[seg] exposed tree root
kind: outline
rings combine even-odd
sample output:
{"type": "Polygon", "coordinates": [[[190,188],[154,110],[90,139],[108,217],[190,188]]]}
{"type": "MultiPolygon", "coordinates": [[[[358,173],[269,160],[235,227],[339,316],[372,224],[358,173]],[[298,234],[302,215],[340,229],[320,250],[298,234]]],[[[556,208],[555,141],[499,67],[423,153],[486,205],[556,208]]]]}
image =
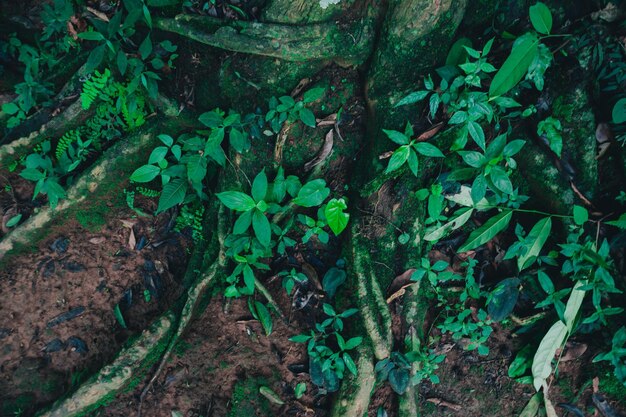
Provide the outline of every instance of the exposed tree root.
{"type": "Polygon", "coordinates": [[[339,394],[332,407],[331,417],[358,417],[367,416],[367,412],[372,394],[374,390],[376,378],[374,370],[374,360],[372,348],[365,337],[365,341],[356,349],[358,354],[358,359],[356,363],[358,373],[356,377],[349,375],[343,380],[339,394]]]}
{"type": "Polygon", "coordinates": [[[166,313],[147,330],[129,347],[123,350],[111,364],[103,368],[95,377],[83,384],[73,395],[54,404],[49,411],[39,414],[39,417],[70,417],[86,415],[90,412],[110,402],[121,389],[134,386],[141,381],[140,375],[158,359],[161,353],[165,348],[174,323],[174,314],[166,313]]]}
{"type": "Polygon", "coordinates": [[[352,258],[353,271],[355,275],[357,295],[356,301],[359,308],[365,329],[372,342],[373,352],[376,358],[380,360],[389,357],[392,346],[391,316],[390,312],[371,265],[370,253],[366,244],[361,244],[357,234],[358,226],[353,226],[352,258]]]}
{"type": "Polygon", "coordinates": [[[362,21],[351,22],[345,25],[339,25],[334,22],[313,24],[300,26],[227,20],[204,16],[178,15],[175,19],[167,18],[154,19],[155,28],[179,34],[207,45],[236,52],[279,58],[288,61],[302,62],[319,60],[336,62],[342,65],[359,65],[365,62],[372,49],[374,40],[373,16],[365,16],[362,21]]]}

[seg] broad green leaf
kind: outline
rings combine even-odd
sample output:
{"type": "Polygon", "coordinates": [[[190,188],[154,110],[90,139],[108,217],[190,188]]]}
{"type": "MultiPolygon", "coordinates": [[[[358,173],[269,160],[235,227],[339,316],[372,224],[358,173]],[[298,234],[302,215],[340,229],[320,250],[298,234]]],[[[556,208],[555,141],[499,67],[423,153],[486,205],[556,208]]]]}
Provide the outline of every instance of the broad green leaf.
{"type": "Polygon", "coordinates": [[[517,278],[507,278],[500,282],[490,294],[488,306],[488,313],[492,320],[498,322],[508,317],[516,305],[519,294],[519,288],[520,280],[517,278]]]}
{"type": "Polygon", "coordinates": [[[459,151],[458,153],[462,158],[465,163],[470,166],[476,168],[481,168],[487,162],[484,156],[480,152],[472,151],[459,151]]]}
{"type": "Polygon", "coordinates": [[[416,152],[412,149],[411,148],[407,162],[408,165],[412,173],[417,177],[418,175],[419,165],[419,161],[416,152]]]}
{"type": "Polygon", "coordinates": [[[100,32],[96,31],[86,31],[77,34],[77,37],[81,39],[93,41],[100,41],[105,39],[103,35],[100,32]]]}
{"type": "Polygon", "coordinates": [[[242,213],[237,219],[234,224],[233,229],[233,234],[244,234],[249,228],[251,224],[252,220],[253,211],[251,210],[242,213]]]}
{"type": "Polygon", "coordinates": [[[475,142],[481,149],[485,150],[485,135],[482,127],[477,122],[473,121],[469,121],[467,125],[468,131],[470,135],[475,142]]]}
{"type": "Polygon", "coordinates": [[[162,169],[154,165],[144,165],[134,171],[130,178],[131,181],[143,183],[151,181],[158,176],[162,169]]]}
{"type": "Polygon", "coordinates": [[[236,191],[229,191],[216,194],[216,195],[225,206],[233,210],[237,211],[241,211],[245,212],[255,208],[256,204],[254,200],[249,196],[244,193],[236,191]]]}
{"type": "Polygon", "coordinates": [[[174,140],[170,135],[164,134],[160,134],[157,136],[160,141],[168,147],[171,147],[173,144],[174,140]]]}
{"type": "Polygon", "coordinates": [[[294,204],[304,207],[309,207],[320,206],[330,193],[330,189],[326,187],[326,182],[322,179],[317,179],[308,182],[300,188],[297,197],[293,201],[294,204]]]}
{"type": "Polygon", "coordinates": [[[499,190],[506,194],[513,194],[513,188],[512,184],[508,175],[504,169],[498,166],[494,166],[490,172],[490,177],[495,187],[499,190]]]}
{"type": "Polygon", "coordinates": [[[612,117],[613,123],[617,124],[626,123],[626,98],[622,98],[616,102],[612,110],[612,117]]]}
{"type": "Polygon", "coordinates": [[[532,348],[531,345],[527,345],[520,350],[517,354],[515,358],[508,368],[508,376],[513,379],[518,378],[523,376],[530,367],[531,365],[532,348]]]}
{"type": "Polygon", "coordinates": [[[436,146],[426,142],[420,142],[413,145],[413,146],[417,152],[425,156],[432,157],[444,157],[444,155],[436,146]]]}
{"type": "Polygon", "coordinates": [[[310,103],[318,100],[322,98],[324,93],[325,89],[324,87],[317,87],[309,90],[304,93],[303,98],[303,102],[306,103],[310,103]]]}
{"type": "Polygon", "coordinates": [[[85,68],[85,72],[91,72],[97,68],[101,63],[104,57],[106,45],[103,44],[96,47],[91,51],[86,63],[85,68]]]}
{"type": "Polygon", "coordinates": [[[264,200],[267,192],[268,184],[267,177],[264,168],[255,178],[253,181],[251,193],[254,200],[257,202],[264,200]]]}
{"type": "Polygon", "coordinates": [[[540,407],[542,403],[542,395],[539,393],[535,393],[531,398],[523,409],[518,417],[537,417],[540,407]]]}
{"type": "Polygon", "coordinates": [[[429,241],[437,241],[441,239],[447,235],[452,231],[457,229],[464,225],[471,217],[473,213],[473,209],[468,209],[464,210],[459,210],[460,214],[452,220],[440,226],[428,230],[424,237],[424,240],[429,241]]]}
{"type": "Polygon", "coordinates": [[[550,34],[552,27],[553,22],[552,15],[549,8],[542,2],[538,2],[529,8],[529,13],[531,22],[535,30],[540,33],[546,35],[550,34]]]}
{"type": "Polygon", "coordinates": [[[626,230],[626,213],[623,213],[617,220],[605,222],[608,224],[619,228],[623,230],[626,230]]]}
{"type": "Polygon", "coordinates": [[[343,198],[340,199],[331,199],[327,204],[324,211],[325,215],[328,225],[333,232],[336,236],[340,234],[346,227],[351,216],[343,211],[347,209],[347,206],[343,198]]]}
{"type": "Polygon", "coordinates": [[[224,120],[222,116],[215,110],[207,112],[200,115],[198,119],[201,123],[210,128],[216,128],[222,125],[224,120]]]}
{"type": "Polygon", "coordinates": [[[176,178],[171,181],[164,186],[160,196],[158,205],[157,210],[157,214],[166,210],[178,204],[180,204],[184,201],[187,190],[188,185],[187,181],[181,178],[176,178]]]}
{"type": "Polygon", "coordinates": [[[579,289],[587,284],[587,280],[582,280],[576,282],[568,300],[563,317],[567,330],[571,333],[574,327],[575,321],[587,291],[579,289]]]}
{"type": "Polygon", "coordinates": [[[383,129],[383,131],[387,136],[390,139],[394,142],[400,145],[405,145],[409,143],[410,139],[409,137],[408,137],[403,133],[393,130],[391,130],[383,129]]]}
{"type": "Polygon", "coordinates": [[[257,209],[253,211],[252,220],[252,226],[256,236],[259,241],[263,246],[268,247],[271,241],[271,227],[269,221],[265,215],[259,210],[257,209]]]}
{"type": "Polygon", "coordinates": [[[486,194],[487,187],[487,183],[483,175],[477,175],[472,184],[470,195],[474,204],[478,205],[479,202],[483,200],[486,194]]]}
{"type": "Polygon", "coordinates": [[[394,107],[398,107],[404,105],[408,105],[413,104],[422,100],[426,98],[430,92],[431,91],[427,91],[424,90],[420,91],[413,92],[408,95],[395,104],[394,107]]]}
{"type": "Polygon", "coordinates": [[[148,163],[151,164],[155,164],[159,162],[164,159],[167,154],[168,150],[168,148],[164,146],[157,146],[151,153],[148,163]]]}
{"type": "Polygon", "coordinates": [[[199,183],[205,178],[207,171],[207,162],[206,158],[198,154],[195,154],[188,157],[186,165],[187,165],[187,175],[189,179],[192,183],[199,183]]]}
{"type": "Polygon", "coordinates": [[[261,386],[259,389],[259,393],[269,400],[271,402],[278,405],[283,405],[285,404],[283,400],[273,391],[269,388],[265,386],[261,386]]]}
{"type": "Polygon", "coordinates": [[[236,128],[231,128],[229,134],[229,141],[231,146],[239,153],[243,153],[250,149],[251,145],[250,141],[249,141],[247,133],[243,132],[236,128]]]}
{"type": "Polygon", "coordinates": [[[388,379],[389,383],[392,388],[397,394],[401,395],[405,392],[408,387],[410,380],[410,375],[408,369],[400,368],[394,368],[389,372],[388,379]]]}
{"type": "Polygon", "coordinates": [[[357,367],[350,355],[346,352],[344,352],[342,356],[347,369],[355,376],[356,376],[358,372],[357,367]]]}
{"type": "Polygon", "coordinates": [[[10,115],[17,113],[20,109],[16,104],[12,102],[9,102],[2,105],[2,111],[10,115]]]}
{"type": "Polygon", "coordinates": [[[533,385],[538,392],[552,372],[552,368],[551,364],[557,351],[564,343],[568,331],[567,326],[560,320],[553,324],[541,341],[537,350],[534,356],[532,365],[533,385]]]}
{"type": "Polygon", "coordinates": [[[255,307],[258,317],[259,322],[260,322],[265,332],[266,336],[268,336],[272,333],[273,325],[272,319],[269,311],[266,306],[258,301],[255,301],[255,307]]]}
{"type": "Polygon", "coordinates": [[[496,215],[491,218],[480,227],[472,232],[467,240],[458,250],[459,253],[468,251],[484,244],[488,242],[492,239],[499,233],[507,227],[512,217],[512,211],[506,211],[496,215]]]}
{"type": "Polygon", "coordinates": [[[455,42],[450,49],[445,62],[445,66],[456,66],[465,62],[467,57],[467,51],[465,47],[472,47],[472,41],[468,38],[462,37],[455,42]]]}
{"type": "Polygon", "coordinates": [[[538,221],[533,227],[525,240],[530,243],[527,250],[524,254],[519,256],[517,260],[517,264],[519,271],[521,271],[530,266],[539,255],[541,250],[542,249],[550,234],[551,230],[552,222],[549,216],[538,221]]]}
{"type": "Polygon", "coordinates": [[[21,177],[31,181],[38,181],[46,177],[44,173],[37,169],[33,168],[27,168],[22,171],[21,171],[20,175],[21,177]]]}
{"type": "Polygon", "coordinates": [[[142,42],[139,47],[139,51],[142,60],[146,60],[148,56],[152,53],[152,43],[149,34],[142,42]]]}
{"type": "Polygon", "coordinates": [[[526,141],[519,139],[509,142],[504,148],[502,154],[506,157],[511,157],[518,153],[526,143],[526,141]]]}
{"type": "Polygon", "coordinates": [[[306,108],[304,108],[300,110],[299,115],[301,121],[307,126],[315,128],[316,126],[316,120],[315,116],[312,111],[306,108]]]}
{"type": "Polygon", "coordinates": [[[331,267],[324,276],[322,284],[324,290],[329,298],[333,298],[336,292],[337,288],[345,282],[347,276],[345,271],[341,269],[335,267],[331,267]]]}
{"type": "Polygon", "coordinates": [[[395,150],[391,157],[388,165],[386,169],[385,174],[396,170],[402,166],[408,159],[410,154],[410,145],[404,145],[395,150]]]}
{"type": "Polygon", "coordinates": [[[573,209],[573,213],[574,221],[577,225],[582,225],[588,221],[588,212],[584,207],[577,205],[575,205],[573,209]]]}
{"type": "Polygon", "coordinates": [[[525,75],[537,52],[538,48],[539,40],[534,34],[528,33],[521,36],[514,45],[510,54],[494,77],[490,85],[489,96],[492,98],[500,96],[506,93],[519,83],[525,75]]]}

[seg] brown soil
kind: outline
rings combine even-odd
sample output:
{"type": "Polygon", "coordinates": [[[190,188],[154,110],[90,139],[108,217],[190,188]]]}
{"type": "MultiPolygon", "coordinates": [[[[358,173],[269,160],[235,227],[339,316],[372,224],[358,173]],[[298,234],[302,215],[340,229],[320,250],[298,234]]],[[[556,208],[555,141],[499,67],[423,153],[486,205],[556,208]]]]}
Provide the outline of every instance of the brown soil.
{"type": "Polygon", "coordinates": [[[24,416],[30,415],[43,404],[55,399],[113,358],[128,337],[142,330],[158,314],[167,309],[180,293],[181,289],[178,279],[182,276],[186,262],[186,240],[180,236],[158,236],[170,216],[162,214],[152,222],[136,217],[130,209],[113,213],[107,224],[96,232],[89,231],[73,220],[58,228],[33,251],[18,256],[8,262],[0,273],[0,292],[2,299],[0,306],[0,402],[6,407],[18,405],[24,416]],[[127,326],[126,330],[117,322],[113,312],[118,302],[127,326]],[[145,289],[151,292],[149,303],[144,295],[145,289]]]}

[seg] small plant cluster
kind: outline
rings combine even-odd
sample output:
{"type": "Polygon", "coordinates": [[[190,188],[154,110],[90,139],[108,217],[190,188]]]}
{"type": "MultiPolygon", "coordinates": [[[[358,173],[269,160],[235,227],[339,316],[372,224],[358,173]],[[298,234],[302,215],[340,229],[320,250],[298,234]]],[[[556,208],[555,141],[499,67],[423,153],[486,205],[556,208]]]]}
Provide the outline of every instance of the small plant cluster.
{"type": "MultiPolygon", "coordinates": [[[[84,83],[81,98],[83,107],[88,108],[93,104],[97,106],[95,114],[77,129],[67,131],[58,141],[46,140],[30,154],[21,159],[21,165],[25,167],[20,173],[21,177],[36,183],[32,199],[41,194],[47,195],[51,208],[55,208],[59,200],[65,197],[64,184],[70,184],[77,169],[92,153],[99,151],[109,142],[118,138],[124,133],[132,130],[144,123],[146,114],[145,101],[142,96],[133,95],[129,97],[126,85],[113,81],[109,72],[108,68],[102,73],[96,72],[84,83]]],[[[11,169],[16,169],[20,162],[15,162],[11,169]]]]}
{"type": "MultiPolygon", "coordinates": [[[[417,281],[428,280],[434,289],[442,312],[442,320],[437,326],[442,332],[451,334],[454,340],[466,339],[466,349],[476,349],[485,356],[489,351],[485,343],[492,331],[491,323],[503,320],[512,312],[523,288],[539,288],[545,298],[534,300],[536,308],[552,308],[558,319],[542,340],[530,365],[525,368],[532,370],[535,388],[539,390],[550,376],[555,353],[575,331],[591,331],[607,325],[607,316],[623,313],[623,308],[610,307],[610,295],[619,292],[612,275],[615,269],[609,255],[609,243],[586,231],[593,221],[584,207],[574,205],[572,215],[560,215],[519,208],[529,198],[520,194],[510,178],[517,165],[514,158],[526,143],[521,139],[509,140],[513,122],[537,112],[533,106],[524,106],[511,97],[524,90],[544,88],[543,76],[553,59],[550,50],[540,41],[551,36],[552,18],[550,11],[544,4],[538,3],[530,8],[530,18],[534,31],[527,32],[514,42],[511,52],[499,69],[487,61],[494,39],[488,41],[481,51],[474,49],[463,39],[452,47],[445,66],[437,71],[441,81],[437,87],[430,76],[424,82],[425,89],[413,92],[398,102],[398,106],[412,104],[427,99],[430,118],[447,118],[448,131],[454,138],[447,155],[433,145],[416,138],[409,123],[403,132],[385,130],[386,135],[400,147],[393,152],[386,173],[396,171],[406,164],[415,176],[419,173],[418,159],[423,157],[442,158],[452,168],[429,187],[419,190],[416,195],[425,204],[428,215],[423,240],[433,245],[460,229],[479,213],[494,213],[473,231],[457,251],[464,260],[465,273],[461,276],[445,261],[432,262],[425,256],[411,278],[417,281]],[[518,240],[507,249],[503,260],[516,260],[517,276],[505,279],[488,292],[476,281],[476,262],[471,254],[473,250],[491,241],[510,225],[516,213],[532,214],[538,219],[528,233],[519,222],[514,227],[518,240]],[[558,243],[559,251],[542,252],[550,240],[553,219],[561,219],[570,230],[566,243],[558,243]],[[462,293],[451,299],[445,288],[450,284],[464,282],[462,293]],[[555,279],[572,285],[557,289],[555,279]],[[583,303],[586,293],[591,294],[591,307],[583,303]],[[475,306],[482,302],[486,304],[485,309],[475,306]]],[[[410,378],[410,363],[418,359],[427,364],[435,364],[442,359],[425,348],[424,352],[395,353],[377,365],[380,380],[388,379],[396,393],[403,393],[410,384],[433,376],[436,366],[422,367],[420,373],[410,378]]],[[[537,133],[544,138],[551,151],[560,158],[563,144],[560,121],[552,116],[538,122],[537,133]]],[[[616,375],[623,381],[623,328],[616,333],[612,351],[597,358],[617,364],[616,375]]],[[[623,216],[618,220],[603,223],[624,229],[623,216]]]]}
{"type": "Polygon", "coordinates": [[[297,343],[306,343],[309,356],[309,372],[313,383],[331,392],[337,391],[347,369],[353,375],[357,376],[357,367],[349,351],[353,350],[362,343],[362,337],[358,336],[347,339],[340,333],[344,330],[343,319],[349,318],[358,312],[358,309],[352,308],[339,313],[329,303],[324,303],[322,307],[324,314],[328,317],[320,323],[316,323],[315,328],[308,333],[294,336],[289,339],[297,343]]]}
{"type": "Polygon", "coordinates": [[[80,11],[75,10],[72,0],[56,0],[51,4],[43,4],[40,17],[44,30],[36,37],[37,47],[23,43],[13,35],[0,46],[0,50],[10,56],[15,56],[24,66],[24,82],[16,84],[16,99],[2,106],[2,111],[8,116],[7,127],[11,128],[20,124],[40,104],[46,105],[53,94],[51,83],[47,82],[44,73],[56,68],[72,49],[80,49],[83,41],[96,44],[90,51],[84,70],[89,74],[106,63],[108,72],[114,68],[119,79],[126,79],[125,92],[131,105],[130,111],[133,112],[131,96],[143,97],[143,93],[137,94],[140,89],[144,89],[148,96],[153,99],[157,98],[158,88],[157,81],[161,79],[160,74],[168,74],[174,68],[177,46],[166,40],[157,43],[153,42],[149,32],[140,43],[136,38],[138,31],[136,27],[141,22],[151,30],[152,20],[150,12],[143,0],[124,0],[122,5],[114,7],[110,17],[101,12],[85,14],[91,25],[86,30],[78,32],[84,25],[79,19],[80,11]]]}

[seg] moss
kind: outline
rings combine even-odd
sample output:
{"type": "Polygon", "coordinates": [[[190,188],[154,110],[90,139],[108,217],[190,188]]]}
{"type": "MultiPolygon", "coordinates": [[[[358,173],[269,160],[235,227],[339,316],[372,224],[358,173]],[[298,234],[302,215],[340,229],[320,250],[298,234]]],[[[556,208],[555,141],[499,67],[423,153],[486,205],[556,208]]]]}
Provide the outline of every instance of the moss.
{"type": "Polygon", "coordinates": [[[239,417],[243,416],[252,417],[263,417],[273,415],[270,403],[266,398],[259,394],[259,388],[263,386],[268,386],[268,381],[263,378],[248,378],[239,382],[235,386],[231,399],[232,407],[227,417],[239,417]]]}

